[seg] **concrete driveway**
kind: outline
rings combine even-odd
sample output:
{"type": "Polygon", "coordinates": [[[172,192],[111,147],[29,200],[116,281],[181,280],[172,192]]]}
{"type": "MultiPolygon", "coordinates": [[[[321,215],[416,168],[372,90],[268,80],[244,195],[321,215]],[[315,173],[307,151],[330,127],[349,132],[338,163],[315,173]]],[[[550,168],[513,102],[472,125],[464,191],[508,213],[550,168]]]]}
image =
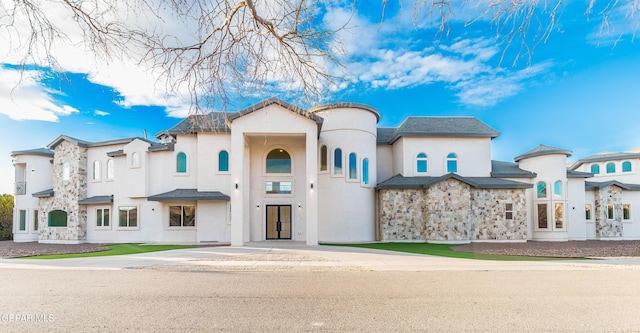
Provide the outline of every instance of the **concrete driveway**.
{"type": "Polygon", "coordinates": [[[255,270],[259,271],[272,270],[306,271],[313,270],[355,270],[378,271],[442,271],[529,270],[581,270],[602,269],[631,270],[640,269],[640,258],[610,258],[605,260],[521,261],[489,261],[451,258],[387,251],[347,247],[327,246],[306,246],[300,243],[284,242],[255,242],[242,247],[211,247],[155,252],[141,254],[99,257],[50,260],[26,259],[0,259],[0,268],[47,269],[119,269],[146,268],[184,270],[190,269],[205,270],[255,270]]]}

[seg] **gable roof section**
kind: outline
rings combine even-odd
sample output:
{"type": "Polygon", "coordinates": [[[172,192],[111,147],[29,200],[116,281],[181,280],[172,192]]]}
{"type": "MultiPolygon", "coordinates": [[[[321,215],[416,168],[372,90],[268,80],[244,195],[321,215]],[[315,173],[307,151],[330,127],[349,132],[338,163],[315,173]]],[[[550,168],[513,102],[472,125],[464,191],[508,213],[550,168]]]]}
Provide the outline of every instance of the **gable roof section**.
{"type": "Polygon", "coordinates": [[[408,117],[394,132],[388,141],[389,145],[402,137],[488,137],[492,139],[499,136],[499,132],[484,123],[475,117],[408,117]]]}
{"type": "Polygon", "coordinates": [[[157,201],[161,202],[178,201],[182,200],[185,201],[213,200],[229,201],[230,197],[218,191],[199,191],[196,189],[177,189],[175,190],[147,197],[147,201],[157,201]]]}
{"type": "Polygon", "coordinates": [[[514,162],[518,162],[523,159],[539,156],[549,155],[556,154],[563,154],[568,157],[572,155],[572,151],[570,150],[564,149],[543,145],[542,144],[537,147],[529,151],[514,158],[514,162]]]}
{"type": "Polygon", "coordinates": [[[275,97],[273,97],[255,104],[251,106],[236,112],[212,112],[205,114],[195,115],[191,115],[184,119],[176,125],[168,130],[162,131],[156,134],[155,137],[159,138],[164,135],[169,135],[174,136],[178,134],[193,134],[203,132],[214,132],[227,133],[231,132],[230,124],[236,119],[271,105],[276,104],[290,111],[317,122],[319,135],[323,121],[322,118],[299,107],[281,100],[275,97]]]}
{"type": "Polygon", "coordinates": [[[492,160],[491,163],[492,168],[491,175],[492,177],[503,178],[534,178],[538,175],[536,173],[524,170],[519,167],[519,164],[511,162],[492,160]]]}
{"type": "Polygon", "coordinates": [[[44,148],[39,148],[35,149],[26,150],[18,151],[13,151],[9,154],[12,156],[25,155],[34,155],[39,156],[52,157],[54,156],[54,152],[52,150],[44,148]]]}
{"type": "Polygon", "coordinates": [[[454,179],[464,183],[474,188],[485,189],[525,189],[534,187],[530,184],[498,178],[488,177],[464,177],[451,173],[438,177],[405,177],[401,175],[397,175],[379,184],[376,189],[412,189],[428,188],[439,183],[450,179],[454,179]]]}

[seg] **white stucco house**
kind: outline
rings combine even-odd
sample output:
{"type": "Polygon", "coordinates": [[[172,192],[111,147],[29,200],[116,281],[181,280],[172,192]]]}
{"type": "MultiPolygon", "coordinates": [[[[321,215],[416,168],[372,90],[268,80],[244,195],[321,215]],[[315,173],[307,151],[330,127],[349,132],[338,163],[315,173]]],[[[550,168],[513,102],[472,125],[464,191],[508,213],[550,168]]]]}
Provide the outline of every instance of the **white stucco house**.
{"type": "Polygon", "coordinates": [[[291,240],[313,245],[323,242],[420,241],[447,243],[484,242],[522,242],[530,240],[640,239],[640,221],[635,221],[631,207],[640,207],[640,152],[586,157],[567,169],[568,150],[542,145],[515,158],[513,162],[491,160],[491,141],[500,134],[474,117],[409,117],[397,128],[377,128],[380,115],[374,107],[352,103],[335,103],[306,110],[273,97],[241,111],[190,116],[173,127],[157,134],[155,141],[135,137],[92,143],[61,134],[45,148],[12,152],[15,168],[14,240],[49,243],[200,242],[221,242],[239,246],[250,241],[291,240]]]}

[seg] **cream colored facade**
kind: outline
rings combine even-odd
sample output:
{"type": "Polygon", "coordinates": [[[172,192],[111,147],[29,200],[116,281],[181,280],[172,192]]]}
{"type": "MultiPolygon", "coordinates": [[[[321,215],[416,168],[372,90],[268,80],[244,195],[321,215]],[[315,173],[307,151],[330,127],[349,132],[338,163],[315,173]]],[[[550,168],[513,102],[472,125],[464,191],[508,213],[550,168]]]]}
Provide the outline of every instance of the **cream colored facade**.
{"type": "Polygon", "coordinates": [[[373,107],[351,103],[335,103],[305,110],[274,97],[237,112],[192,116],[156,136],[156,140],[129,138],[100,142],[88,142],[63,135],[55,139],[47,148],[13,152],[16,174],[14,240],[60,243],[105,243],[150,242],[177,243],[216,242],[239,246],[252,241],[290,240],[315,245],[324,242],[418,241],[449,243],[482,242],[521,242],[529,240],[640,239],[640,221],[635,222],[633,208],[640,206],[639,156],[617,161],[620,172],[594,176],[590,169],[591,161],[566,169],[568,150],[542,146],[515,158],[515,162],[491,161],[491,140],[500,134],[473,117],[410,117],[397,128],[377,128],[380,115],[373,107]],[[622,162],[631,161],[631,171],[622,171],[622,162]],[[544,184],[544,197],[537,189],[544,184]]]}

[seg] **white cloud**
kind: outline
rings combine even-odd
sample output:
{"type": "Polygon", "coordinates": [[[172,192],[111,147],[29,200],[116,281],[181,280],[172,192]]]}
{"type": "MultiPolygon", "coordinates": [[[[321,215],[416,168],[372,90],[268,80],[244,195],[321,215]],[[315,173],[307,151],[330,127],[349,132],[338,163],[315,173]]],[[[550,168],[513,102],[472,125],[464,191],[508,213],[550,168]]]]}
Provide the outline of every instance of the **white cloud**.
{"type": "Polygon", "coordinates": [[[94,115],[99,116],[106,116],[110,115],[110,113],[105,111],[97,110],[95,110],[94,113],[94,115]]]}
{"type": "Polygon", "coordinates": [[[393,29],[370,22],[358,14],[339,9],[329,13],[325,19],[339,21],[350,17],[349,26],[337,35],[351,53],[342,60],[345,64],[345,71],[349,76],[349,83],[368,86],[374,89],[382,89],[393,90],[439,83],[443,84],[457,96],[461,104],[477,106],[490,106],[523,90],[528,80],[539,74],[550,65],[534,66],[525,70],[506,69],[498,67],[500,49],[494,40],[486,38],[458,38],[447,44],[421,40],[421,35],[432,34],[433,30],[421,30],[417,26],[409,27],[407,21],[413,21],[413,17],[404,10],[398,11],[406,18],[392,18],[388,20],[399,22],[393,29]]]}
{"type": "Polygon", "coordinates": [[[8,115],[11,119],[18,120],[37,120],[53,122],[57,122],[60,116],[67,116],[74,113],[78,113],[78,110],[68,105],[59,105],[54,97],[55,93],[40,84],[40,72],[32,70],[21,71],[0,67],[0,113],[8,115]]]}

